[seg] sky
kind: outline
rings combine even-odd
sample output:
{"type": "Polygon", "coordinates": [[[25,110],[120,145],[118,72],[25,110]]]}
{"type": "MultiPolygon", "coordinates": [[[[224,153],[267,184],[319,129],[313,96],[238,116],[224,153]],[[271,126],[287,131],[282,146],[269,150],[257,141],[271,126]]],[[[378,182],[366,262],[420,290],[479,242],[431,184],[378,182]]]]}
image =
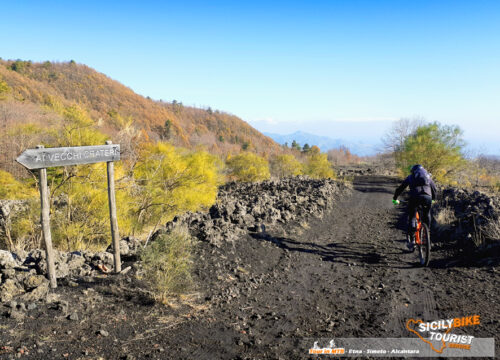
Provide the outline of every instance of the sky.
{"type": "Polygon", "coordinates": [[[486,152],[500,154],[500,40],[500,1],[360,1],[356,0],[336,1],[137,1],[0,1],[0,58],[40,61],[75,61],[89,66],[122,83],[142,95],[169,101],[175,99],[186,104],[222,110],[237,115],[260,130],[284,134],[300,130],[334,138],[347,137],[377,141],[393,121],[405,117],[422,117],[430,121],[459,125],[472,148],[486,152]]]}

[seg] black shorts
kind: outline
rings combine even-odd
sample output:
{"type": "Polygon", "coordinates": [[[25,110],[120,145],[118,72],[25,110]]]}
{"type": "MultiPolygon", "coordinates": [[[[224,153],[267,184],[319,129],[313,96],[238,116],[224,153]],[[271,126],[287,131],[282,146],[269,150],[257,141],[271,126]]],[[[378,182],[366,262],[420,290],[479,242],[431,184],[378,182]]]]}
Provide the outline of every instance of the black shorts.
{"type": "Polygon", "coordinates": [[[431,213],[432,197],[428,195],[419,195],[410,198],[408,208],[409,224],[412,231],[416,231],[416,215],[418,206],[422,206],[422,214],[423,218],[422,221],[427,224],[430,229],[431,219],[431,213]]]}

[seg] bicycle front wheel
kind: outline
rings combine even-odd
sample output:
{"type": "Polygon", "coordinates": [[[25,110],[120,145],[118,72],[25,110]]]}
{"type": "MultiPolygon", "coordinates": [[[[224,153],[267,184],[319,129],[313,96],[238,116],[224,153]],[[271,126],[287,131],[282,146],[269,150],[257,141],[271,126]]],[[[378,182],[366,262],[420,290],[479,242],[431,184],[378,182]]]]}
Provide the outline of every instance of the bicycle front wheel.
{"type": "Polygon", "coordinates": [[[430,258],[430,251],[431,245],[430,234],[428,226],[424,223],[421,224],[420,235],[419,256],[420,264],[423,266],[428,266],[430,258]]]}

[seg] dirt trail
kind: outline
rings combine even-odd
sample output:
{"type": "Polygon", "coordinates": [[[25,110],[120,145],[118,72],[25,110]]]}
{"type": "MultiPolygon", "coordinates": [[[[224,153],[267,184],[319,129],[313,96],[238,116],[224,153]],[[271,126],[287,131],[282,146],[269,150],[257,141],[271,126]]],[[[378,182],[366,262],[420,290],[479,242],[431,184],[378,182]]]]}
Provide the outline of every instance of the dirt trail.
{"type": "MultiPolygon", "coordinates": [[[[73,358],[93,358],[98,355],[110,358],[201,359],[302,359],[308,357],[304,338],[375,337],[411,337],[405,327],[406,319],[414,317],[432,320],[479,314],[482,325],[472,333],[477,337],[496,337],[500,330],[498,315],[500,311],[498,271],[494,266],[474,268],[458,264],[452,246],[437,242],[432,251],[432,259],[429,268],[418,267],[416,256],[405,251],[403,231],[405,224],[404,208],[393,208],[391,197],[397,184],[393,178],[372,176],[355,178],[353,193],[335,205],[334,209],[323,217],[300,225],[254,233],[218,248],[200,242],[197,250],[196,276],[201,297],[195,306],[174,310],[155,305],[126,301],[104,285],[100,291],[108,296],[94,311],[85,313],[85,321],[70,324],[61,319],[58,326],[50,316],[41,315],[36,321],[38,325],[24,326],[26,333],[36,331],[43,333],[47,324],[51,324],[50,329],[64,335],[70,328],[77,343],[69,340],[61,347],[73,358]],[[109,338],[95,337],[95,330],[104,327],[109,331],[109,338]],[[127,320],[120,323],[114,315],[119,309],[127,320]],[[181,321],[172,322],[177,312],[183,316],[181,321]]],[[[44,358],[43,354],[32,353],[33,357],[44,358]]],[[[49,348],[57,343],[46,340],[49,348]]]]}
{"type": "MultiPolygon", "coordinates": [[[[479,313],[484,325],[473,334],[478,337],[493,337],[500,331],[497,317],[500,307],[498,300],[498,277],[493,268],[471,268],[448,265],[455,261],[454,254],[446,244],[435,244],[429,269],[417,266],[416,255],[407,252],[404,245],[405,213],[403,208],[395,209],[390,200],[397,184],[391,177],[356,177],[353,194],[337,204],[330,213],[305,225],[262,234],[254,234],[221,251],[229,260],[225,267],[242,268],[249,274],[237,276],[229,290],[236,294],[234,298],[223,298],[213,313],[213,322],[203,322],[188,326],[198,334],[190,347],[196,356],[211,358],[240,358],[299,359],[307,357],[302,340],[306,338],[363,337],[410,337],[404,323],[411,317],[432,320],[479,313]]],[[[201,271],[201,278],[207,285],[205,292],[209,293],[218,287],[207,268],[201,271]]],[[[186,333],[186,329],[171,332],[174,338],[186,333]]],[[[181,352],[178,356],[190,358],[181,352]]]]}

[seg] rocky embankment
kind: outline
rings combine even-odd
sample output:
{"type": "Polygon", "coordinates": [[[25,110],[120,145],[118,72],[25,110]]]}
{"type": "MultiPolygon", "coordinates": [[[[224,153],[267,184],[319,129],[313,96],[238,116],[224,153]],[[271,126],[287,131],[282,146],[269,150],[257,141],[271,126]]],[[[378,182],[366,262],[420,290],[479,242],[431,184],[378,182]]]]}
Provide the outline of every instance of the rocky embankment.
{"type": "MultiPolygon", "coordinates": [[[[46,277],[47,267],[45,251],[37,249],[29,252],[11,252],[0,249],[0,303],[7,304],[9,309],[4,315],[15,317],[20,315],[18,311],[34,309],[39,301],[50,301],[49,290],[49,283],[46,277]]],[[[113,256],[110,249],[105,252],[76,251],[70,252],[54,251],[55,259],[56,276],[60,284],[71,285],[76,284],[76,281],[91,282],[94,277],[110,273],[113,267],[113,256]]],[[[121,240],[120,248],[123,259],[134,259],[141,246],[139,240],[127,237],[121,240]]],[[[131,269],[123,269],[127,272],[131,269]]]]}
{"type": "MultiPolygon", "coordinates": [[[[267,226],[302,220],[311,216],[318,217],[331,207],[336,199],[350,189],[342,183],[331,180],[316,180],[303,177],[276,181],[267,181],[259,183],[229,183],[220,188],[217,203],[210,208],[208,212],[187,213],[177,217],[154,235],[152,239],[175,226],[186,226],[194,237],[216,246],[233,241],[246,232],[251,231],[261,231],[267,226]]],[[[46,272],[45,251],[35,250],[28,252],[10,252],[0,249],[0,302],[8,305],[3,314],[12,317],[21,316],[20,312],[36,307],[37,302],[50,302],[49,285],[45,276],[46,272]]],[[[77,281],[91,283],[93,278],[109,272],[113,269],[113,257],[109,248],[108,251],[95,253],[87,251],[64,252],[56,251],[55,256],[56,275],[60,284],[73,286],[77,281]]],[[[142,246],[139,240],[132,238],[123,238],[120,243],[122,260],[136,261],[138,252],[142,246]]]]}
{"type": "Polygon", "coordinates": [[[336,166],[335,169],[339,177],[344,178],[349,178],[357,176],[397,176],[398,174],[397,170],[391,165],[384,166],[383,164],[375,164],[371,165],[363,164],[357,165],[344,165],[336,166]]]}
{"type": "Polygon", "coordinates": [[[154,237],[177,226],[185,226],[193,236],[202,241],[207,241],[215,246],[219,246],[224,242],[233,241],[243,234],[249,231],[256,232],[263,231],[268,226],[283,224],[300,221],[310,216],[321,217],[325,211],[331,208],[336,200],[341,196],[349,192],[350,187],[342,182],[326,179],[317,180],[304,177],[298,177],[286,179],[265,181],[258,183],[228,183],[220,188],[217,203],[210,208],[208,212],[187,213],[177,217],[167,224],[165,228],[157,232],[154,237]]]}
{"type": "Polygon", "coordinates": [[[443,234],[460,242],[463,247],[482,250],[500,247],[499,239],[490,238],[488,229],[494,226],[498,226],[500,219],[500,197],[478,191],[449,187],[440,189],[439,201],[433,208],[434,214],[436,215],[443,211],[448,211],[447,219],[449,223],[437,230],[442,230],[443,234]]]}

